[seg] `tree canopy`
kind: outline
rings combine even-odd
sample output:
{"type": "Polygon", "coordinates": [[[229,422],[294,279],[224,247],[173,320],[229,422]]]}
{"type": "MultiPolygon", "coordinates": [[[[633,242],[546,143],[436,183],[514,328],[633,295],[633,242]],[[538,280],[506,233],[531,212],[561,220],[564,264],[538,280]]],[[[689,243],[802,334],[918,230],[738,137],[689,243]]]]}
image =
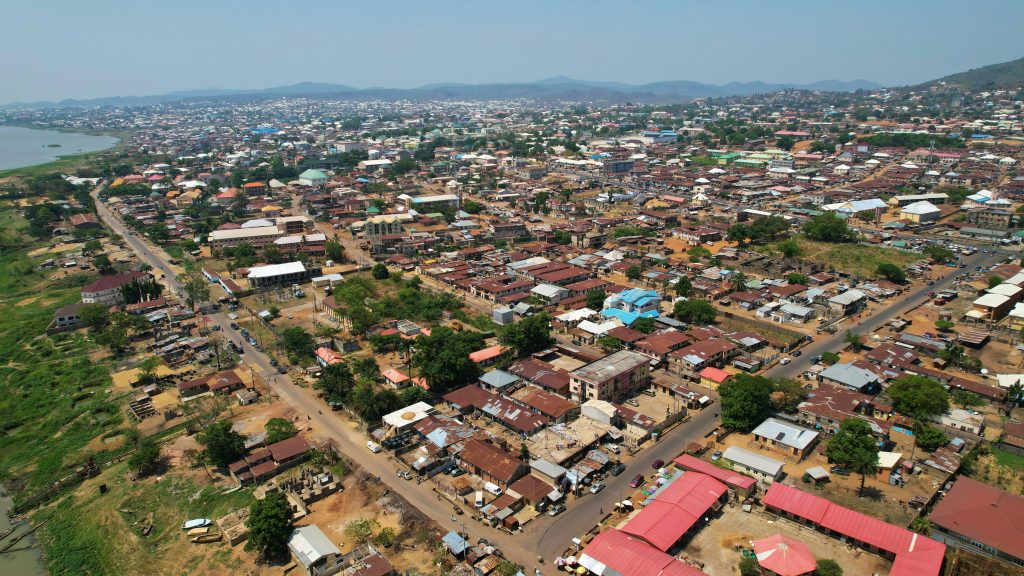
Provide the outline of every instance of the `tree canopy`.
{"type": "Polygon", "coordinates": [[[313,337],[309,332],[300,327],[292,326],[283,329],[280,333],[281,344],[289,354],[294,356],[303,357],[312,355],[315,344],[313,337]]]}
{"type": "Polygon", "coordinates": [[[808,220],[803,226],[804,235],[813,240],[836,243],[854,241],[857,236],[856,232],[849,229],[845,220],[832,212],[826,212],[808,220]]]}
{"type": "Polygon", "coordinates": [[[878,468],[878,458],[879,448],[870,426],[866,421],[858,418],[847,418],[841,423],[839,431],[830,439],[826,448],[826,454],[829,460],[861,475],[860,491],[862,495],[866,475],[876,473],[878,468]]]}
{"type": "Polygon", "coordinates": [[[283,559],[288,557],[288,551],[287,544],[293,530],[292,511],[283,493],[279,491],[273,491],[267,493],[262,500],[256,500],[250,507],[249,517],[246,521],[246,526],[249,530],[249,536],[245,546],[246,550],[256,551],[266,559],[283,559]]]}
{"type": "Polygon", "coordinates": [[[479,366],[469,358],[469,354],[484,347],[484,338],[480,333],[469,331],[455,332],[446,327],[438,327],[433,330],[430,336],[420,335],[416,340],[416,350],[412,358],[412,366],[418,370],[421,377],[426,379],[432,391],[441,394],[469,383],[476,379],[481,372],[479,366]]]}
{"type": "Polygon", "coordinates": [[[896,410],[917,420],[924,420],[932,416],[945,413],[949,407],[949,395],[944,385],[938,381],[928,377],[913,375],[907,375],[892,382],[886,392],[896,410]]]}
{"type": "Polygon", "coordinates": [[[673,309],[673,314],[676,319],[689,324],[706,325],[714,323],[717,316],[717,310],[709,301],[694,299],[676,302],[673,309]]]}
{"type": "Polygon", "coordinates": [[[296,435],[298,431],[291,421],[283,418],[276,417],[268,420],[265,425],[265,430],[266,434],[265,441],[266,444],[272,444],[292,437],[296,435]]]}
{"type": "Polygon", "coordinates": [[[212,424],[197,435],[197,442],[204,447],[204,453],[208,461],[217,467],[225,467],[241,458],[245,453],[243,436],[232,429],[230,420],[221,420],[212,424]]]}
{"type": "Polygon", "coordinates": [[[907,278],[904,270],[899,266],[893,263],[887,262],[878,265],[876,271],[876,275],[892,282],[899,284],[905,283],[907,278]]]}
{"type": "Polygon", "coordinates": [[[550,333],[550,316],[545,312],[540,313],[504,327],[499,336],[499,342],[514,349],[520,358],[550,347],[554,341],[550,333]]]}
{"type": "Polygon", "coordinates": [[[738,374],[718,387],[721,403],[721,418],[724,425],[729,428],[747,432],[755,427],[771,414],[771,384],[766,377],[746,374],[738,374]]]}

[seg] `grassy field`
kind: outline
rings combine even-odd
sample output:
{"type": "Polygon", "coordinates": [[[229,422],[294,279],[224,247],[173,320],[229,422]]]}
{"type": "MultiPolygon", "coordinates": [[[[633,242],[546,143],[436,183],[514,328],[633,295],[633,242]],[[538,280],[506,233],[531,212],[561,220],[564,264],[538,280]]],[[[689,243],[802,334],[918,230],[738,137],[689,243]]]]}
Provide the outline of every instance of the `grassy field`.
{"type": "MultiPolygon", "coordinates": [[[[837,270],[863,277],[873,277],[879,264],[890,262],[904,268],[924,258],[919,254],[909,253],[886,247],[857,244],[837,244],[813,241],[800,237],[796,237],[802,251],[799,257],[804,259],[823,263],[837,270]]],[[[752,251],[764,253],[779,253],[774,245],[751,246],[752,251]]]]}
{"type": "MultiPolygon", "coordinates": [[[[35,243],[24,242],[17,250],[0,254],[0,478],[13,490],[24,488],[31,492],[68,473],[71,466],[81,461],[83,448],[93,439],[121,425],[124,417],[107,393],[110,368],[107,362],[91,357],[96,348],[83,334],[71,333],[48,337],[44,333],[56,309],[80,300],[80,282],[89,279],[83,275],[80,281],[57,280],[37,267],[44,257],[28,258],[24,252],[35,243]]],[[[0,224],[16,232],[19,226],[9,206],[0,206],[0,224]]]]}
{"type": "Polygon", "coordinates": [[[216,518],[236,508],[247,506],[254,500],[251,491],[245,490],[226,494],[219,488],[201,487],[181,473],[173,472],[160,478],[134,482],[128,479],[125,464],[119,464],[110,468],[59,502],[35,512],[32,520],[42,524],[39,535],[50,574],[204,574],[239,573],[241,561],[224,543],[199,546],[189,543],[180,526],[184,520],[197,517],[216,518]],[[152,513],[153,531],[143,537],[140,530],[152,513]],[[99,494],[98,484],[107,485],[107,494],[99,494]]]}
{"type": "Polygon", "coordinates": [[[717,321],[718,327],[726,331],[751,331],[759,334],[769,341],[773,346],[784,347],[804,338],[802,334],[789,330],[777,325],[741,317],[726,317],[720,314],[717,321]]]}

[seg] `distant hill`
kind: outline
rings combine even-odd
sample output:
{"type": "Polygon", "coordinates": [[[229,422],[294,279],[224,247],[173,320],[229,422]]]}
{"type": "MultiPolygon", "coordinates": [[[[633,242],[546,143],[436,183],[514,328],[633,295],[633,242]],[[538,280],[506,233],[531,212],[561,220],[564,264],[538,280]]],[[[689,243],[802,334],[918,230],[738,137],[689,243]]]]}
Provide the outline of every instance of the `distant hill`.
{"type": "Polygon", "coordinates": [[[865,80],[842,81],[830,80],[806,84],[795,84],[752,82],[734,82],[722,85],[716,85],[684,80],[659,82],[638,85],[615,82],[577,80],[562,75],[533,82],[478,84],[436,83],[410,89],[378,88],[359,89],[342,84],[307,82],[262,89],[221,89],[215,88],[172,92],[160,95],[142,96],[121,96],[84,100],[70,99],[57,102],[15,103],[4,105],[0,109],[85,107],[145,105],[186,100],[210,99],[233,100],[254,100],[281,95],[360,100],[378,99],[387,100],[399,99],[420,100],[466,99],[471,100],[528,99],[550,101],[571,101],[605,103],[635,102],[640,103],[664,103],[681,102],[707,97],[741,96],[790,89],[829,91],[850,91],[881,88],[879,84],[865,80]]]}
{"type": "Polygon", "coordinates": [[[956,84],[968,90],[978,91],[1013,88],[1024,86],[1024,57],[1012,61],[985,66],[950,75],[919,85],[921,87],[930,87],[943,82],[947,84],[956,84]]]}

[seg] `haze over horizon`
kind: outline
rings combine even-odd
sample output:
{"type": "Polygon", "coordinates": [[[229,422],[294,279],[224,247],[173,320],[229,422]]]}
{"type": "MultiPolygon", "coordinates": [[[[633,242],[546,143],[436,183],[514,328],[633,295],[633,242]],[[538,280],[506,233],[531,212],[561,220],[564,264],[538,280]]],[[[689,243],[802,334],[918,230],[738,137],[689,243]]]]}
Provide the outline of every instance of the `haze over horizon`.
{"type": "Polygon", "coordinates": [[[1024,19],[1024,2],[982,0],[971,3],[913,0],[897,3],[870,0],[847,6],[796,1],[781,4],[738,1],[727,6],[708,3],[621,2],[568,0],[555,3],[527,0],[502,8],[455,0],[420,3],[333,2],[313,0],[297,5],[276,1],[182,0],[173,4],[103,0],[85,4],[43,0],[6,6],[8,28],[0,39],[0,52],[18,57],[0,59],[0,103],[147,95],[204,89],[258,89],[307,81],[336,83],[359,87],[415,88],[427,84],[529,82],[562,75],[576,79],[639,84],[676,79],[715,84],[754,81],[785,83],[865,79],[889,86],[911,84],[1024,56],[1024,38],[1014,26],[1024,19]],[[956,41],[960,34],[971,34],[984,29],[984,42],[956,41]]]}

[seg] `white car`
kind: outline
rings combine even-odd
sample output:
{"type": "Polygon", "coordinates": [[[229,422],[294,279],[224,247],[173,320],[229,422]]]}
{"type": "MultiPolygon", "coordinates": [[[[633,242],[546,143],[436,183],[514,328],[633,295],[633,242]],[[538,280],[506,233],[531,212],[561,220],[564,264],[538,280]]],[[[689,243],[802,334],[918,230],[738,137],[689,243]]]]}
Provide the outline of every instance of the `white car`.
{"type": "Polygon", "coordinates": [[[592,484],[589,491],[593,494],[600,492],[606,485],[601,481],[597,481],[592,484]]]}
{"type": "Polygon", "coordinates": [[[781,359],[780,362],[781,365],[785,365],[791,362],[791,360],[789,357],[785,357],[781,359]]]}

